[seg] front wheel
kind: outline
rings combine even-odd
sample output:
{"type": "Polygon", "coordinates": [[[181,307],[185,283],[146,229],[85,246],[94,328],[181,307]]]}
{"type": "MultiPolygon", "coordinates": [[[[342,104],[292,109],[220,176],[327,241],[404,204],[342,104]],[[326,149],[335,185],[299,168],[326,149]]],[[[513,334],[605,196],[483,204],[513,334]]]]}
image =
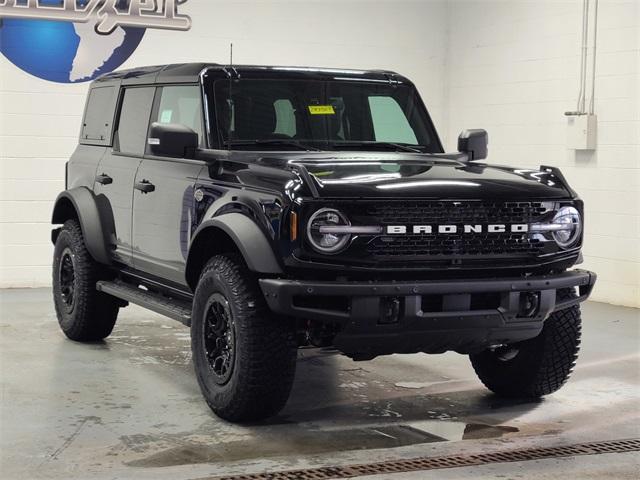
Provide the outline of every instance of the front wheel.
{"type": "Polygon", "coordinates": [[[229,421],[242,422],[261,420],[275,414],[283,408],[288,398],[294,379],[297,349],[294,330],[286,319],[274,318],[266,305],[252,274],[238,257],[229,255],[220,255],[212,258],[204,268],[195,292],[192,315],[191,335],[193,360],[198,383],[209,406],[218,416],[229,421]]]}
{"type": "MultiPolygon", "coordinates": [[[[536,398],[555,392],[568,380],[576,361],[580,343],[581,331],[581,317],[579,304],[553,313],[545,322],[542,332],[535,338],[514,344],[486,350],[478,354],[469,355],[471,362],[478,376],[485,386],[498,395],[506,397],[529,398],[536,398]]],[[[576,296],[572,289],[557,291],[559,300],[565,300],[576,296]]]]}

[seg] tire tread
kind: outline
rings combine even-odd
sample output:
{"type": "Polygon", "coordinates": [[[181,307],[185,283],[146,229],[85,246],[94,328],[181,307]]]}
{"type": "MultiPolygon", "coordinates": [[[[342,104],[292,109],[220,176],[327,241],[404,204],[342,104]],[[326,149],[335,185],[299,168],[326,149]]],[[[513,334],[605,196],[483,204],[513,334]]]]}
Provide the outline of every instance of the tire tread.
{"type": "MultiPolygon", "coordinates": [[[[470,356],[471,362],[476,373],[484,385],[496,394],[507,397],[528,397],[535,398],[550,394],[561,388],[571,376],[578,356],[581,336],[581,316],[579,304],[553,313],[545,322],[544,328],[538,337],[521,343],[521,351],[515,359],[503,363],[490,352],[486,351],[470,356]]],[[[565,300],[576,296],[572,289],[564,289],[557,292],[559,300],[565,300]]]]}
{"type": "MultiPolygon", "coordinates": [[[[238,373],[236,369],[240,369],[242,378],[238,381],[233,381],[232,391],[227,395],[212,395],[196,366],[197,377],[209,406],[219,416],[230,421],[243,422],[261,420],[278,412],[286,403],[294,380],[297,346],[294,333],[285,319],[275,319],[268,308],[253,276],[239,256],[230,254],[216,256],[208,261],[201,274],[194,301],[194,307],[197,298],[206,295],[211,282],[219,282],[227,284],[233,296],[227,299],[235,308],[236,344],[236,352],[242,351],[242,355],[236,359],[233,376],[238,373]],[[238,348],[238,341],[243,345],[238,348]]],[[[198,335],[199,330],[192,327],[192,335],[198,335]]],[[[198,353],[193,351],[195,365],[198,353]]]]}

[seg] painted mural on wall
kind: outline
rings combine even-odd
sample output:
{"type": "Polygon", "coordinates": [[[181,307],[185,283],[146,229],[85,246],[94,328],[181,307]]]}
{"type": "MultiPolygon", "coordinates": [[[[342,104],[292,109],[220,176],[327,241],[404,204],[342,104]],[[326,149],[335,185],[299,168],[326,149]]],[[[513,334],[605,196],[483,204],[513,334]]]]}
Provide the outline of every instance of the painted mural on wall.
{"type": "Polygon", "coordinates": [[[115,70],[129,58],[139,45],[147,28],[152,28],[185,31],[191,27],[191,18],[178,12],[179,6],[188,0],[0,0],[0,52],[17,67],[30,74],[45,80],[62,83],[74,83],[90,81],[102,74],[115,70]]]}

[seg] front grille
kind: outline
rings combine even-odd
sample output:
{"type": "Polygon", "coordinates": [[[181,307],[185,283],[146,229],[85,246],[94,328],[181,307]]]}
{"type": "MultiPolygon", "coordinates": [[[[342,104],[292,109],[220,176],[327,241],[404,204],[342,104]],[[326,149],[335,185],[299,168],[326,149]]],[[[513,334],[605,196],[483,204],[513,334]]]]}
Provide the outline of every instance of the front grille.
{"type": "Polygon", "coordinates": [[[515,254],[536,254],[543,249],[543,243],[536,239],[529,239],[526,234],[507,234],[496,233],[492,234],[479,234],[472,239],[464,238],[461,234],[437,235],[409,235],[403,238],[391,237],[379,237],[367,245],[367,252],[376,257],[385,256],[399,257],[412,255],[417,256],[485,255],[490,254],[496,255],[515,254]]]}
{"type": "Polygon", "coordinates": [[[509,231],[501,233],[486,233],[486,225],[495,224],[527,224],[539,221],[551,208],[550,203],[536,202],[448,202],[410,201],[392,202],[383,203],[373,202],[365,202],[348,207],[350,218],[356,219],[357,223],[379,225],[403,225],[407,226],[420,225],[457,225],[459,233],[438,233],[436,228],[432,234],[415,234],[383,235],[369,239],[365,247],[368,255],[380,260],[395,260],[404,257],[430,257],[434,259],[455,256],[527,256],[540,254],[545,247],[544,238],[535,237],[527,233],[513,233],[509,231]],[[462,225],[485,225],[484,233],[462,233],[462,225]]]}
{"type": "Polygon", "coordinates": [[[549,205],[541,202],[431,202],[409,201],[393,202],[384,203],[372,202],[364,202],[359,208],[359,213],[376,219],[382,224],[443,224],[496,223],[525,223],[533,221],[549,210],[549,205]]]}

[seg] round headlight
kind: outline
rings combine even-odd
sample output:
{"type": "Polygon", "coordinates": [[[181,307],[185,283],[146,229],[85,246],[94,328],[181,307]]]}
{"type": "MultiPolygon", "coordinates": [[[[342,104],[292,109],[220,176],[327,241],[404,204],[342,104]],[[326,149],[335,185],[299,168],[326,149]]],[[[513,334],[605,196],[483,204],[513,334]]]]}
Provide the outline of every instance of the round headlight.
{"type": "Polygon", "coordinates": [[[334,209],[324,208],[315,212],[310,218],[307,224],[307,237],[312,247],[317,251],[324,254],[331,254],[336,253],[343,249],[350,240],[351,234],[347,232],[341,233],[340,228],[349,227],[350,223],[344,214],[334,209]]]}
{"type": "Polygon", "coordinates": [[[567,206],[560,208],[554,217],[552,223],[556,225],[562,225],[566,227],[552,232],[554,239],[559,246],[566,249],[576,243],[580,236],[582,230],[580,214],[576,208],[570,206],[567,206]]]}

